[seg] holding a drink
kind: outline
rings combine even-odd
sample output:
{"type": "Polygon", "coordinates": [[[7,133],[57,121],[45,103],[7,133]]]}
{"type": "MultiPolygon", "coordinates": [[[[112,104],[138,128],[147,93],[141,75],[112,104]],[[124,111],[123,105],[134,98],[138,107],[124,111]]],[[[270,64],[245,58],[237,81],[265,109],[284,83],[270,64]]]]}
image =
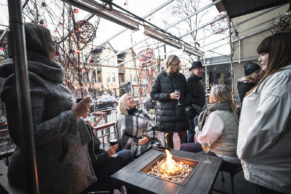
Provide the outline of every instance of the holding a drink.
{"type": "Polygon", "coordinates": [[[210,155],[215,156],[223,158],[224,161],[235,164],[240,164],[240,162],[236,155],[236,149],[238,134],[238,121],[235,104],[232,101],[231,90],[227,86],[223,85],[216,85],[211,87],[211,91],[209,95],[209,103],[206,110],[202,111],[199,116],[198,121],[198,125],[195,130],[195,143],[182,144],[180,148],[181,150],[193,152],[200,152],[203,150],[206,154],[206,159],[202,162],[207,163],[211,163],[210,158],[207,156],[210,155]]]}

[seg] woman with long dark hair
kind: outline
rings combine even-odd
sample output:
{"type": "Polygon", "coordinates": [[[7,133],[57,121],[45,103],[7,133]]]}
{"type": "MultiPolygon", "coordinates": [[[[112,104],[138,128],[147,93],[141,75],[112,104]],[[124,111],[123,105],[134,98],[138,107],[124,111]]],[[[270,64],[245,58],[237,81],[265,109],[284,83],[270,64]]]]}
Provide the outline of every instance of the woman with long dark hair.
{"type": "Polygon", "coordinates": [[[160,131],[165,132],[167,146],[174,149],[173,138],[173,133],[177,131],[180,138],[180,143],[187,143],[187,135],[186,131],[189,127],[189,123],[185,113],[185,109],[186,97],[188,94],[187,84],[185,76],[179,72],[180,66],[180,59],[175,55],[169,55],[165,62],[165,71],[162,71],[157,77],[153,85],[151,93],[151,98],[156,101],[158,101],[157,125],[160,131]]]}
{"type": "MultiPolygon", "coordinates": [[[[64,69],[58,64],[53,59],[55,52],[51,35],[49,30],[39,25],[31,23],[25,23],[25,29],[29,79],[34,135],[37,167],[40,193],[79,193],[97,181],[91,162],[88,149],[88,143],[92,140],[85,122],[81,117],[86,117],[91,101],[90,97],[85,98],[78,103],[75,103],[75,99],[71,93],[64,84],[64,69]]],[[[9,133],[16,146],[8,167],[8,176],[10,183],[20,187],[24,187],[26,176],[25,172],[24,155],[21,145],[17,123],[18,112],[15,79],[12,60],[8,59],[3,62],[0,66],[0,76],[6,79],[1,92],[1,97],[6,107],[9,133]]]]}
{"type": "Polygon", "coordinates": [[[262,66],[262,70],[265,72],[262,78],[255,87],[244,99],[240,119],[237,153],[242,163],[245,179],[257,185],[259,193],[267,194],[270,193],[274,194],[279,193],[291,193],[291,153],[289,149],[291,145],[291,117],[290,119],[291,106],[291,32],[281,32],[268,37],[263,40],[258,47],[256,51],[260,54],[259,61],[262,66]]]}

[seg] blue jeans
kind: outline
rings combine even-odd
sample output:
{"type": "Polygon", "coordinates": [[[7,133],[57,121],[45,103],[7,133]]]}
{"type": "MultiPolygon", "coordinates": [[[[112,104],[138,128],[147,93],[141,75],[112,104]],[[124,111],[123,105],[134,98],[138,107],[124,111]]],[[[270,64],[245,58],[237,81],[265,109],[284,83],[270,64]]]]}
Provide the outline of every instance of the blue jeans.
{"type": "Polygon", "coordinates": [[[188,138],[188,143],[194,143],[195,128],[198,124],[198,117],[201,112],[202,112],[202,108],[200,106],[193,104],[192,105],[192,106],[198,114],[195,115],[193,119],[189,119],[190,128],[188,129],[187,140],[188,138]]]}
{"type": "Polygon", "coordinates": [[[195,131],[194,132],[195,127],[194,123],[194,119],[189,119],[189,122],[190,126],[188,130],[187,137],[188,143],[194,143],[194,139],[195,131]]]}

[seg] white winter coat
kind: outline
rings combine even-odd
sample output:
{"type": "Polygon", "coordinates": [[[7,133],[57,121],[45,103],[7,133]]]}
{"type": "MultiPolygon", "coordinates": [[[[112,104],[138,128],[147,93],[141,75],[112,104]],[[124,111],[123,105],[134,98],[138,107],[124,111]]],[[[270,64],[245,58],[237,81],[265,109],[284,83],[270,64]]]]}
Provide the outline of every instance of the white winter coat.
{"type": "Polygon", "coordinates": [[[249,181],[267,188],[281,192],[291,193],[291,116],[290,112],[291,108],[291,65],[286,66],[280,69],[280,70],[263,81],[256,92],[253,91],[250,95],[244,98],[240,119],[237,152],[242,164],[245,178],[249,181]]]}

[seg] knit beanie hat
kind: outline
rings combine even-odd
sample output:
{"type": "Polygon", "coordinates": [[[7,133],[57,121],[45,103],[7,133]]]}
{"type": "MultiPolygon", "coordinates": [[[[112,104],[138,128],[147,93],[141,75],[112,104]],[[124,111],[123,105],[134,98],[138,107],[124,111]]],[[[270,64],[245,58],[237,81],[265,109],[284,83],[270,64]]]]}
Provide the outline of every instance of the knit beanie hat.
{"type": "Polygon", "coordinates": [[[245,63],[244,66],[244,70],[245,76],[247,76],[251,74],[256,71],[261,69],[261,67],[255,63],[249,61],[245,63]]]}

